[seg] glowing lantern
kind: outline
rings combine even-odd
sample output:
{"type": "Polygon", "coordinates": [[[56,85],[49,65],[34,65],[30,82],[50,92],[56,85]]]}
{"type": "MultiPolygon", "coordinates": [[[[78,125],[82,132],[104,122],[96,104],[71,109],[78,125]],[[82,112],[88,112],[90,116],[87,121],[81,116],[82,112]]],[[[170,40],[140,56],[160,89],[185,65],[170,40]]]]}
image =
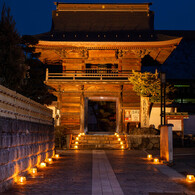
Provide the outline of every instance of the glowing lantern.
{"type": "Polygon", "coordinates": [[[114,135],[118,135],[116,132],[114,135]]]}
{"type": "Polygon", "coordinates": [[[30,174],[34,175],[37,174],[37,168],[31,168],[30,170],[30,174]]]}
{"type": "Polygon", "coordinates": [[[124,146],[122,144],[121,149],[124,149],[124,146]]]}
{"type": "Polygon", "coordinates": [[[59,158],[59,154],[55,154],[55,158],[59,158]]]}
{"type": "Polygon", "coordinates": [[[19,177],[18,180],[19,185],[20,184],[24,184],[26,181],[26,177],[19,177]]]}
{"type": "Polygon", "coordinates": [[[186,177],[186,181],[189,182],[194,182],[195,180],[195,179],[194,175],[187,175],[186,177]]]}
{"type": "Polygon", "coordinates": [[[121,141],[121,138],[118,138],[118,141],[121,141]]]}
{"type": "Polygon", "coordinates": [[[52,158],[48,158],[46,161],[50,164],[52,163],[52,158]]]}
{"type": "Polygon", "coordinates": [[[75,142],[76,146],[78,143],[79,142],[75,142]]]}
{"type": "Polygon", "coordinates": [[[40,165],[41,168],[45,168],[46,167],[46,163],[42,162],[40,165]]]}
{"type": "Polygon", "coordinates": [[[159,163],[159,159],[158,158],[154,158],[154,163],[157,163],[155,164],[159,163]]]}
{"type": "Polygon", "coordinates": [[[121,140],[120,144],[123,145],[123,142],[121,140]]]}
{"type": "Polygon", "coordinates": [[[78,134],[78,137],[82,136],[80,135],[82,134],[78,134]]]}
{"type": "Polygon", "coordinates": [[[148,154],[147,157],[148,160],[151,160],[152,159],[152,155],[150,154],[148,154]]]}
{"type": "Polygon", "coordinates": [[[78,149],[78,146],[76,145],[73,147],[76,149],[78,149]]]}
{"type": "Polygon", "coordinates": [[[116,136],[119,137],[118,133],[116,136]]]}
{"type": "Polygon", "coordinates": [[[85,133],[81,133],[81,135],[85,135],[85,133]]]}
{"type": "Polygon", "coordinates": [[[76,137],[76,140],[79,140],[79,137],[76,137]]]}

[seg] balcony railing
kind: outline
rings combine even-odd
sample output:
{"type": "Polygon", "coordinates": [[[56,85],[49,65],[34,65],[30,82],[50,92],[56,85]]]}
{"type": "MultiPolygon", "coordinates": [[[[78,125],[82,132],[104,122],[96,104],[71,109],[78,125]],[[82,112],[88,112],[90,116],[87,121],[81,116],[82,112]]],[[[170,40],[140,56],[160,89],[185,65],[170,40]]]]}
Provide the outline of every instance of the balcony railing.
{"type": "Polygon", "coordinates": [[[124,71],[120,71],[117,69],[94,69],[76,70],[66,70],[65,72],[61,73],[49,73],[48,68],[46,71],[46,81],[128,81],[128,77],[131,75],[132,71],[130,70],[124,71]]]}

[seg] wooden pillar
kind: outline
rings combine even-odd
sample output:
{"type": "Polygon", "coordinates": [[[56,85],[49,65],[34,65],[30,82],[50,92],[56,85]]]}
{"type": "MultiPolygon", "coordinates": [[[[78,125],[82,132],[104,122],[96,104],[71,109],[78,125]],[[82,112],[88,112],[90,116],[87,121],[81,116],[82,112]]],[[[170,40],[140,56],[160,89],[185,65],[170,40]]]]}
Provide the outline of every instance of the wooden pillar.
{"type": "Polygon", "coordinates": [[[88,132],[88,98],[85,98],[84,101],[84,129],[85,133],[88,132]]]}
{"type": "MultiPolygon", "coordinates": [[[[57,109],[59,109],[60,113],[60,117],[62,112],[61,112],[62,98],[62,94],[61,87],[59,84],[58,88],[58,92],[57,103],[57,109]]],[[[61,125],[61,116],[59,119],[59,125],[61,125]]]]}
{"type": "Polygon", "coordinates": [[[84,131],[85,116],[83,115],[85,115],[84,110],[85,105],[83,104],[85,104],[84,97],[84,85],[82,85],[81,88],[80,105],[80,132],[83,133],[84,131]]]}
{"type": "Polygon", "coordinates": [[[118,113],[119,118],[118,122],[119,124],[119,128],[118,132],[121,133],[123,132],[123,113],[122,104],[123,90],[123,85],[121,85],[121,89],[119,97],[118,109],[119,115],[118,113]]]}

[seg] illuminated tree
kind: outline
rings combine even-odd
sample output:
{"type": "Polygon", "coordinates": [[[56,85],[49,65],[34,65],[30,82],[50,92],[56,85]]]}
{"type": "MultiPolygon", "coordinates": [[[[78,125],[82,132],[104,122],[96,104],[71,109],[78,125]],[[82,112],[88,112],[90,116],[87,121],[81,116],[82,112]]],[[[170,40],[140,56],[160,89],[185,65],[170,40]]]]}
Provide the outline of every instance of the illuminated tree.
{"type": "MultiPolygon", "coordinates": [[[[133,90],[138,93],[137,94],[142,96],[149,97],[151,102],[158,102],[160,101],[161,93],[161,83],[158,72],[154,73],[155,74],[148,72],[143,72],[145,73],[137,72],[133,71],[131,77],[130,75],[129,80],[133,85],[133,90]]],[[[167,83],[166,88],[167,100],[171,101],[171,95],[175,90],[173,86],[167,83]]]]}

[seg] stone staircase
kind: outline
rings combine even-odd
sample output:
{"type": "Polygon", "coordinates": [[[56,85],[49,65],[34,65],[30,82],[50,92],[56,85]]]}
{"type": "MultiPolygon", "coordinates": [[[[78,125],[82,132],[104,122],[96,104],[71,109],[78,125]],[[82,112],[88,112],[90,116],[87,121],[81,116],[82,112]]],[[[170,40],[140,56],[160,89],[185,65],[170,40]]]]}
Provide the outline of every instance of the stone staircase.
{"type": "Polygon", "coordinates": [[[127,143],[126,136],[124,135],[120,135],[115,133],[115,135],[86,135],[81,133],[77,135],[73,135],[72,138],[71,142],[70,149],[127,149],[127,143]]]}

